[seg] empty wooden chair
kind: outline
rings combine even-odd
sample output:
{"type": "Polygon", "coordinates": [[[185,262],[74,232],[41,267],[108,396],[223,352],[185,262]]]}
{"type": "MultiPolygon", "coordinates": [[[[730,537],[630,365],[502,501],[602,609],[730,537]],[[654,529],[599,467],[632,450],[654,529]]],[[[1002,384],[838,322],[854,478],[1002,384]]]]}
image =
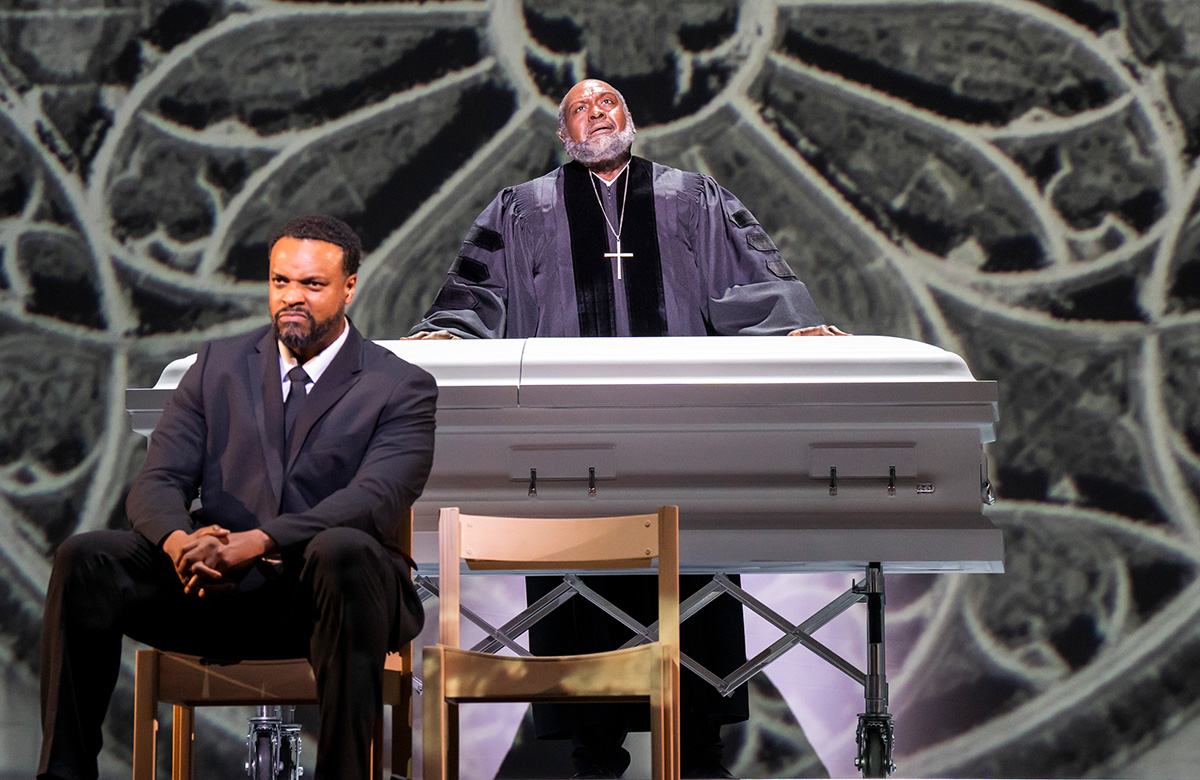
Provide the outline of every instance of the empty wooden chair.
{"type": "Polygon", "coordinates": [[[651,709],[652,774],[656,780],[679,777],[679,675],[678,508],[663,507],[655,514],[602,518],[546,519],[490,517],[460,514],[457,508],[441,509],[439,521],[439,644],[425,647],[423,662],[423,721],[422,752],[425,780],[458,777],[458,705],[467,702],[647,702],[651,709]],[[575,656],[499,656],[459,648],[459,586],[461,561],[470,569],[560,570],[646,568],[658,559],[659,641],[626,649],[575,656]]]}

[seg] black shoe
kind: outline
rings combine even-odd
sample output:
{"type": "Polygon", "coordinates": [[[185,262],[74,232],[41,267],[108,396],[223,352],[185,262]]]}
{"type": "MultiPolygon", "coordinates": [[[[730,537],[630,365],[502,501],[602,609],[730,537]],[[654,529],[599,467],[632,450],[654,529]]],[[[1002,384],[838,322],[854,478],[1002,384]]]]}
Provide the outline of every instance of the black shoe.
{"type": "Polygon", "coordinates": [[[622,722],[603,722],[579,725],[572,731],[573,747],[571,758],[574,769],[573,778],[621,778],[628,767],[631,759],[630,755],[623,745],[627,732],[622,722]]]}
{"type": "Polygon", "coordinates": [[[618,778],[622,775],[611,773],[613,772],[597,767],[581,767],[576,769],[572,777],[573,780],[579,779],[579,780],[592,778],[607,779],[613,779],[618,778]]]}

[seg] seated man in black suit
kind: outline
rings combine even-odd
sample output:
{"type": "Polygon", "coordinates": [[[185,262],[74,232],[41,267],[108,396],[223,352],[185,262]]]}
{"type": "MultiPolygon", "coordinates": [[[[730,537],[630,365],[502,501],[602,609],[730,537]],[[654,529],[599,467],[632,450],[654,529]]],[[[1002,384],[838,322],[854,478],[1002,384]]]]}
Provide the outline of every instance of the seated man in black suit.
{"type": "Polygon", "coordinates": [[[316,779],[362,780],[368,776],[370,741],[381,702],[383,658],[417,635],[425,618],[407,560],[396,545],[397,518],[420,496],[432,464],[436,386],[430,375],[362,337],[344,315],[354,295],[361,244],[351,229],[337,219],[318,216],[293,219],[271,241],[269,285],[271,324],[246,334],[205,344],[168,403],[126,504],[133,531],[100,531],[72,536],[57,551],[47,595],[41,662],[43,741],[39,777],[96,778],[101,726],[119,671],[122,635],[165,649],[224,659],[309,657],[315,669],[322,717],[317,752],[316,779]]]}

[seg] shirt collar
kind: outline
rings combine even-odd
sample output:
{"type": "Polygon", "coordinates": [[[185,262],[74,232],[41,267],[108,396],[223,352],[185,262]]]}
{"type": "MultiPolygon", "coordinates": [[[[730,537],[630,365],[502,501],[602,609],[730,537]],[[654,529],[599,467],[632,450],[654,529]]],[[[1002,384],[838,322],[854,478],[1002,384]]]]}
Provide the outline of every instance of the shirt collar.
{"type": "Polygon", "coordinates": [[[632,157],[631,157],[612,180],[611,182],[604,179],[593,173],[588,172],[608,188],[610,188],[619,180],[621,176],[627,169],[632,161],[632,157]]]}
{"type": "MultiPolygon", "coordinates": [[[[348,338],[350,327],[347,319],[340,335],[326,348],[302,365],[309,377],[310,383],[315,384],[334,359],[348,338]]],[[[277,340],[280,358],[280,367],[281,383],[287,383],[286,375],[293,367],[300,365],[291,351],[281,342],[277,340]]]]}

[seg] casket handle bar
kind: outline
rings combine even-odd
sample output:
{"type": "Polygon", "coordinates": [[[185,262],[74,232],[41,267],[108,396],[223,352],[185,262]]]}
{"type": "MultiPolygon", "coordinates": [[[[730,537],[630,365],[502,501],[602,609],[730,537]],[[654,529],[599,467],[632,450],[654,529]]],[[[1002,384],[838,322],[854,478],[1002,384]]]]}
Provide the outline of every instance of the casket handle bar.
{"type": "MultiPolygon", "coordinates": [[[[899,492],[897,477],[897,466],[889,465],[886,480],[886,492],[888,497],[896,497],[899,492]]],[[[828,494],[832,496],[838,496],[838,467],[831,464],[829,471],[828,494]]],[[[918,494],[930,494],[935,492],[935,485],[930,482],[919,482],[914,485],[918,494]]],[[[861,476],[863,477],[851,477],[851,482],[869,481],[881,479],[878,477],[861,476]]]]}
{"type": "MultiPolygon", "coordinates": [[[[595,498],[597,494],[597,479],[595,467],[588,467],[587,492],[589,498],[595,498]]],[[[535,498],[538,496],[537,487],[537,468],[530,468],[527,495],[531,498],[535,498]]]]}

